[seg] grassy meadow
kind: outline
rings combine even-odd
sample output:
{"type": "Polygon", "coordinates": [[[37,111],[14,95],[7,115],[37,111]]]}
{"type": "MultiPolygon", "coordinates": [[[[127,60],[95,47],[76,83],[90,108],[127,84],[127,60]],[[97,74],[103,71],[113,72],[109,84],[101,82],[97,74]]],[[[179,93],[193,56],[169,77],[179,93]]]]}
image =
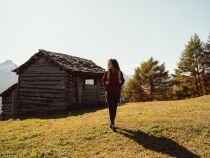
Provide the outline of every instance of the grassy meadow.
{"type": "Polygon", "coordinates": [[[117,132],[115,133],[109,129],[108,110],[104,109],[93,111],[89,110],[88,113],[73,112],[71,116],[66,116],[55,118],[37,118],[18,120],[14,120],[0,121],[0,157],[3,158],[18,157],[16,158],[28,157],[32,158],[41,157],[52,158],[50,157],[60,158],[66,157],[79,158],[154,158],[176,157],[179,158],[195,157],[210,158],[210,96],[203,96],[203,97],[177,101],[160,101],[154,102],[128,103],[122,106],[119,106],[116,120],[117,132]]]}

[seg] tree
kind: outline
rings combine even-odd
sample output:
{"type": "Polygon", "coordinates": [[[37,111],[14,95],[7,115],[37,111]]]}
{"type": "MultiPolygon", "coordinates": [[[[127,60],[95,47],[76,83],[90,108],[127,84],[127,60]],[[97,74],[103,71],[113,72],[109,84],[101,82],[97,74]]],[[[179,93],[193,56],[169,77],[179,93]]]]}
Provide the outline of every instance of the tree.
{"type": "Polygon", "coordinates": [[[175,76],[174,74],[175,78],[174,76],[175,83],[173,87],[173,92],[172,92],[174,100],[175,99],[182,99],[187,97],[188,98],[195,96],[196,96],[195,91],[195,87],[193,83],[192,84],[193,78],[192,76],[183,74],[179,69],[176,69],[175,72],[175,76]]]}
{"type": "Polygon", "coordinates": [[[180,60],[178,64],[178,68],[176,72],[180,82],[181,86],[191,90],[191,95],[197,94],[195,95],[199,96],[204,94],[203,79],[202,73],[203,69],[202,70],[203,52],[204,52],[203,45],[199,37],[195,34],[190,40],[186,46],[180,58],[180,60]],[[189,82],[192,85],[190,86],[189,87],[189,82]]]}
{"type": "Polygon", "coordinates": [[[124,90],[125,94],[125,99],[131,102],[143,101],[147,100],[146,94],[145,94],[141,84],[141,80],[138,75],[139,73],[139,68],[136,68],[135,70],[135,74],[131,80],[130,79],[126,86],[124,90]]]}
{"type": "Polygon", "coordinates": [[[144,92],[139,81],[135,79],[131,79],[127,84],[124,90],[125,95],[125,99],[130,102],[145,101],[145,97],[144,92]]]}
{"type": "Polygon", "coordinates": [[[151,57],[148,61],[144,62],[139,66],[141,67],[136,68],[134,77],[133,78],[128,84],[125,89],[125,93],[128,99],[132,99],[131,98],[136,101],[140,101],[151,100],[151,101],[155,99],[159,100],[163,98],[164,93],[165,89],[164,84],[168,79],[168,71],[165,70],[165,64],[159,64],[159,62],[151,57]]]}
{"type": "Polygon", "coordinates": [[[203,58],[204,56],[203,63],[203,73],[204,79],[203,79],[204,81],[205,93],[208,94],[210,93],[210,34],[209,34],[207,42],[205,44],[204,51],[205,49],[204,53],[203,58]]]}
{"type": "Polygon", "coordinates": [[[147,61],[142,63],[140,69],[139,74],[138,74],[140,79],[141,79],[144,90],[150,95],[150,100],[159,99],[154,95],[161,91],[162,91],[163,86],[162,88],[163,81],[164,83],[168,78],[168,71],[165,71],[165,64],[160,64],[160,66],[158,61],[153,59],[154,58],[151,58],[147,61]]]}

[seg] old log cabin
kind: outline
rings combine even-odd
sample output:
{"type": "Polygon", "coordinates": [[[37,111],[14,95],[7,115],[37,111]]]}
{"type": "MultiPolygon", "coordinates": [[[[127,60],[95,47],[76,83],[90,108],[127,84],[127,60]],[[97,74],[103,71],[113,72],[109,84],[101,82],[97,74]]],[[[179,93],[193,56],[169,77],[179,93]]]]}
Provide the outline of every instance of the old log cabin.
{"type": "Polygon", "coordinates": [[[90,106],[101,106],[105,101],[104,97],[105,93],[101,80],[102,76],[105,70],[90,60],[64,54],[51,52],[44,50],[39,50],[39,52],[33,55],[30,59],[20,66],[13,71],[19,75],[18,79],[18,83],[14,85],[5,91],[1,94],[2,98],[3,110],[2,114],[6,117],[17,116],[21,114],[62,110],[90,106]]]}
{"type": "Polygon", "coordinates": [[[16,112],[14,111],[15,109],[11,109],[15,106],[12,104],[16,104],[17,99],[16,98],[17,83],[13,85],[6,90],[2,93],[1,92],[2,100],[2,105],[3,103],[2,109],[4,117],[13,117],[13,114],[14,113],[16,112]],[[11,112],[13,111],[13,113],[11,112]]]}

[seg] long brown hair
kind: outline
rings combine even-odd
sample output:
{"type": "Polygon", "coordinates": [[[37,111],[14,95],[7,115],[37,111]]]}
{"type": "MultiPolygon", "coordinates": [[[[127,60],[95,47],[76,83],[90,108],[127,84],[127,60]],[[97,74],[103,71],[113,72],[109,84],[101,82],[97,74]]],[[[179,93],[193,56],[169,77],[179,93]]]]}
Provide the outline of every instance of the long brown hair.
{"type": "Polygon", "coordinates": [[[120,71],[120,67],[118,61],[115,59],[109,59],[109,62],[111,62],[113,67],[114,71],[120,71]]]}

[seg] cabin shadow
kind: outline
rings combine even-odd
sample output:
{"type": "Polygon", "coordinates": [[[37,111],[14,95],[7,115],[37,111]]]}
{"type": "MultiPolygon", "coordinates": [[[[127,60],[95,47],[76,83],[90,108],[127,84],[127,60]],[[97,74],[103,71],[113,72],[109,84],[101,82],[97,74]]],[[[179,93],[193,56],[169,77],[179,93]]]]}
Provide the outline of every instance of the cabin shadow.
{"type": "MultiPolygon", "coordinates": [[[[74,109],[62,111],[53,111],[45,112],[33,113],[29,113],[22,115],[18,115],[18,117],[14,117],[14,119],[18,119],[22,120],[29,119],[55,119],[64,118],[72,116],[76,116],[90,113],[95,112],[99,110],[105,109],[106,108],[105,104],[104,106],[96,107],[93,106],[89,107],[83,107],[79,109],[74,109]]],[[[7,120],[10,118],[3,118],[5,119],[0,119],[3,120],[7,120]]]]}
{"type": "Polygon", "coordinates": [[[138,130],[139,131],[125,129],[117,128],[117,133],[122,135],[128,138],[133,140],[144,147],[150,150],[164,154],[166,154],[173,157],[180,158],[199,158],[201,157],[193,153],[186,148],[180,145],[176,142],[171,139],[164,137],[158,137],[151,135],[148,134],[138,130]]]}

